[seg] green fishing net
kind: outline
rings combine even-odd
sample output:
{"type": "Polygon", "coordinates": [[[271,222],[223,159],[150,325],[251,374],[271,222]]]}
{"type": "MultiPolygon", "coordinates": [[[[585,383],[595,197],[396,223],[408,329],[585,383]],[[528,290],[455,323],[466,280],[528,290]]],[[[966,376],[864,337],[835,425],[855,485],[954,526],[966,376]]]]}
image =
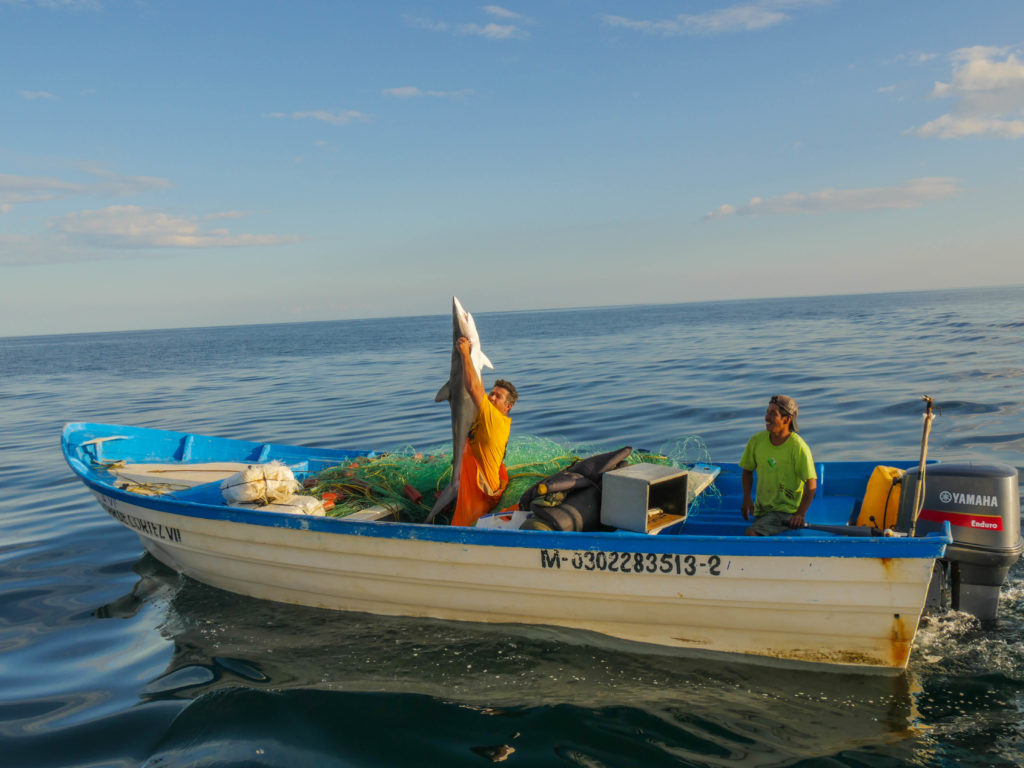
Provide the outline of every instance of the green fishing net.
{"type": "MultiPolygon", "coordinates": [[[[364,509],[381,506],[392,510],[393,518],[408,522],[424,522],[438,495],[451,480],[452,472],[450,445],[434,451],[423,451],[409,447],[371,457],[361,457],[347,464],[326,469],[306,480],[304,493],[334,503],[327,515],[342,517],[364,509]]],[[[587,444],[564,444],[550,439],[530,436],[514,436],[507,446],[505,461],[509,477],[508,486],[495,510],[515,506],[522,494],[537,482],[566,468],[578,460],[619,447],[587,444]]],[[[643,462],[685,468],[700,463],[710,463],[707,447],[699,437],[689,436],[665,444],[655,451],[635,449],[627,460],[631,464],[643,462]]],[[[437,522],[447,522],[452,514],[450,510],[437,516],[437,522]]]]}

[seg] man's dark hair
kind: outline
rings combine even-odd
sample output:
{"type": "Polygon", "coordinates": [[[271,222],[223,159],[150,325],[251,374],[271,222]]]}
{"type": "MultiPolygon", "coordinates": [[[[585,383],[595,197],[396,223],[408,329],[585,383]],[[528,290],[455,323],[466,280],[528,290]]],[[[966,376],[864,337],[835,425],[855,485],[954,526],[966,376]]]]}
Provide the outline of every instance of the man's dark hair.
{"type": "Polygon", "coordinates": [[[504,388],[509,394],[508,398],[510,405],[514,405],[517,401],[519,396],[516,387],[508,381],[503,379],[499,379],[495,381],[494,386],[504,388]]]}

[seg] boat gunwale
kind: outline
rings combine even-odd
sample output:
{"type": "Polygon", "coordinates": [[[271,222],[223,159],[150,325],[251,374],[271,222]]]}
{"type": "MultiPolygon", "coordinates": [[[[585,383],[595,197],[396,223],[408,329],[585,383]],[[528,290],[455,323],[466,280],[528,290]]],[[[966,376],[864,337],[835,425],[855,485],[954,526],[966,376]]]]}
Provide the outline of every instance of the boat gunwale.
{"type": "MultiPolygon", "coordinates": [[[[923,537],[848,537],[802,531],[800,535],[767,537],[688,534],[647,534],[619,530],[608,532],[556,532],[469,528],[402,522],[371,521],[270,512],[210,503],[198,499],[140,495],[120,489],[100,476],[100,470],[88,467],[76,454],[83,442],[71,440],[73,433],[92,428],[130,430],[140,433],[154,432],[185,437],[191,434],[105,424],[72,423],[66,425],[62,437],[62,448],[66,460],[73,471],[91,491],[130,505],[163,514],[237,524],[279,528],[324,534],[449,543],[470,546],[488,546],[547,550],[679,554],[713,553],[726,556],[900,559],[905,558],[935,559],[943,556],[945,547],[953,541],[948,530],[923,537]]],[[[312,449],[280,445],[282,449],[313,453],[352,454],[356,451],[312,449]]],[[[252,448],[265,444],[228,438],[216,438],[252,448]]]]}

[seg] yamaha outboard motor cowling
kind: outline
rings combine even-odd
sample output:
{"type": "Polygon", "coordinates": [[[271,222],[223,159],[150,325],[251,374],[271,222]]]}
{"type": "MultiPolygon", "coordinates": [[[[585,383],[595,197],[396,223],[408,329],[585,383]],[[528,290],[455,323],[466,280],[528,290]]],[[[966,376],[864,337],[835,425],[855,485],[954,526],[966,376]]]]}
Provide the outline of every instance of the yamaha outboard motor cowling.
{"type": "MultiPolygon", "coordinates": [[[[928,599],[928,608],[940,607],[948,585],[952,608],[972,614],[980,620],[990,620],[996,618],[999,591],[1006,578],[1009,568],[1020,558],[1023,548],[1020,525],[1021,513],[1017,470],[1005,465],[986,465],[971,463],[932,464],[926,467],[923,503],[915,531],[917,537],[940,531],[944,522],[949,521],[953,539],[941,564],[936,569],[928,599]]],[[[899,530],[909,531],[912,523],[915,491],[919,478],[919,470],[915,468],[906,471],[900,496],[899,530]]]]}

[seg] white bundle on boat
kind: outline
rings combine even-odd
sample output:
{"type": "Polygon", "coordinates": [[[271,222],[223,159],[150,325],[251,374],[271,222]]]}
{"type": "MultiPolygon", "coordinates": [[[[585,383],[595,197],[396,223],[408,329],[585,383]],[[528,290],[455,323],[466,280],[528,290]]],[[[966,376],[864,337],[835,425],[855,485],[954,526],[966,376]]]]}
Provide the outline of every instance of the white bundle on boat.
{"type": "Polygon", "coordinates": [[[292,514],[319,516],[326,516],[326,511],[321,500],[311,496],[303,495],[295,495],[285,501],[275,502],[266,504],[238,502],[230,503],[231,506],[258,510],[264,512],[280,512],[292,514]]]}
{"type": "Polygon", "coordinates": [[[224,479],[220,485],[223,497],[228,504],[241,503],[260,503],[265,504],[289,501],[301,487],[288,466],[279,461],[273,461],[266,464],[254,464],[239,472],[224,479]]]}

